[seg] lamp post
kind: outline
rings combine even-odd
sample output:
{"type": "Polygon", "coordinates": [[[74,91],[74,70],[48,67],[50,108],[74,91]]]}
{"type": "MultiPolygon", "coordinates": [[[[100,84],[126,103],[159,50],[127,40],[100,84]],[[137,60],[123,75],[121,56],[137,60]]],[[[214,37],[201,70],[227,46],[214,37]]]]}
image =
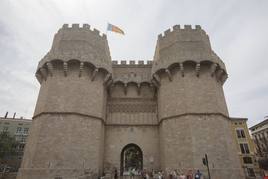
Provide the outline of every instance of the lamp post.
{"type": "Polygon", "coordinates": [[[207,165],[208,175],[209,179],[211,179],[209,167],[208,158],[207,154],[205,154],[205,157],[203,159],[203,163],[206,167],[207,165]]]}

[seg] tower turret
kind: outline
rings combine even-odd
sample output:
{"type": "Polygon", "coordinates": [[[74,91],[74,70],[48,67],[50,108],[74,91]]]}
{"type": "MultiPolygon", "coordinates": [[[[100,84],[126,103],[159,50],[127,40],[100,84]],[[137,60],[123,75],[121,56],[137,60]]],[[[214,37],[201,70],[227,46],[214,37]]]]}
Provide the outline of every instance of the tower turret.
{"type": "Polygon", "coordinates": [[[153,62],[152,73],[153,81],[158,87],[158,113],[160,124],[159,129],[160,139],[161,169],[172,168],[188,169],[192,167],[196,169],[203,169],[202,157],[207,153],[213,166],[212,173],[213,178],[220,178],[220,176],[225,176],[225,178],[240,178],[242,174],[233,139],[232,140],[229,124],[229,117],[222,86],[227,78],[227,73],[224,64],[218,56],[212,51],[208,35],[200,26],[196,26],[195,29],[187,25],[182,29],[178,24],[171,29],[165,31],[164,35],[160,34],[158,38],[153,62]]]}
{"type": "Polygon", "coordinates": [[[39,95],[34,114],[32,127],[25,152],[22,166],[19,173],[18,178],[28,179],[37,178],[43,179],[59,177],[67,178],[75,178],[89,172],[98,173],[102,172],[103,164],[104,124],[106,109],[106,84],[111,78],[112,69],[109,48],[105,34],[101,35],[97,29],[91,30],[89,25],[86,24],[81,27],[77,24],[73,24],[71,28],[65,25],[55,34],[52,47],[46,56],[40,61],[37,69],[36,76],[41,85],[39,95]]]}

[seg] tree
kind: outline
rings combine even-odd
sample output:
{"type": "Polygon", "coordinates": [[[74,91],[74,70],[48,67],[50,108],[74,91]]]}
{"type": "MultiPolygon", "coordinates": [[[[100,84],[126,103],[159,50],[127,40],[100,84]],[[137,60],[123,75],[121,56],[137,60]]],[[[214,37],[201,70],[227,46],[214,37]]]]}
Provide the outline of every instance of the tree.
{"type": "Polygon", "coordinates": [[[10,159],[16,155],[16,148],[18,144],[18,143],[15,138],[16,137],[11,136],[8,131],[4,131],[0,133],[0,164],[3,168],[3,174],[8,166],[10,159]]]}

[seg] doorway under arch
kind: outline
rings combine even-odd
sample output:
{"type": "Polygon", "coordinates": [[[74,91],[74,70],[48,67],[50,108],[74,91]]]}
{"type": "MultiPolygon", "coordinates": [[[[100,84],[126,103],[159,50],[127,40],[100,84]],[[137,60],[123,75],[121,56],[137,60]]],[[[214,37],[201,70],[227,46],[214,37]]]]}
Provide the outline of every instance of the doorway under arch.
{"type": "Polygon", "coordinates": [[[125,171],[126,172],[131,170],[134,168],[137,172],[137,170],[139,171],[143,169],[143,154],[141,149],[138,145],[131,143],[129,144],[128,144],[122,149],[121,154],[120,172],[121,177],[125,171]]]}

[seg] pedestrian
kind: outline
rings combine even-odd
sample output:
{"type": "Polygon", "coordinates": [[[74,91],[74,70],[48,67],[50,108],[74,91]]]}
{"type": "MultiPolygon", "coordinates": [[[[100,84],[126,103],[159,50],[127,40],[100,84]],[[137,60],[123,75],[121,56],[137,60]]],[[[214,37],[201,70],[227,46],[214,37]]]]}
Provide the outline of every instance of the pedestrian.
{"type": "Polygon", "coordinates": [[[117,169],[115,169],[114,174],[114,179],[117,179],[118,178],[118,174],[117,169]]]}
{"type": "Polygon", "coordinates": [[[158,179],[162,179],[162,174],[160,170],[158,173],[158,179]]]}
{"type": "Polygon", "coordinates": [[[147,171],[146,173],[146,179],[150,179],[150,177],[147,171]]]}
{"type": "Polygon", "coordinates": [[[192,170],[188,170],[186,177],[188,179],[193,179],[193,175],[192,170]]]}
{"type": "Polygon", "coordinates": [[[264,178],[262,179],[268,179],[268,175],[264,176],[264,178]]]}
{"type": "Polygon", "coordinates": [[[195,179],[201,179],[202,174],[198,169],[197,172],[195,174],[195,179]]]}
{"type": "Polygon", "coordinates": [[[141,173],[142,178],[145,179],[146,179],[146,170],[142,170],[141,173]]]}
{"type": "Polygon", "coordinates": [[[135,169],[134,167],[131,171],[130,169],[130,178],[133,179],[134,179],[135,169]]]}
{"type": "Polygon", "coordinates": [[[152,168],[149,174],[150,178],[154,179],[155,173],[153,169],[152,168]]]}
{"type": "Polygon", "coordinates": [[[175,169],[172,173],[172,177],[173,179],[177,179],[177,173],[175,169]]]}
{"type": "Polygon", "coordinates": [[[165,179],[165,175],[164,171],[160,170],[161,178],[164,179],[165,179]]]}
{"type": "Polygon", "coordinates": [[[179,177],[179,179],[186,179],[186,177],[182,172],[179,177]]]}

